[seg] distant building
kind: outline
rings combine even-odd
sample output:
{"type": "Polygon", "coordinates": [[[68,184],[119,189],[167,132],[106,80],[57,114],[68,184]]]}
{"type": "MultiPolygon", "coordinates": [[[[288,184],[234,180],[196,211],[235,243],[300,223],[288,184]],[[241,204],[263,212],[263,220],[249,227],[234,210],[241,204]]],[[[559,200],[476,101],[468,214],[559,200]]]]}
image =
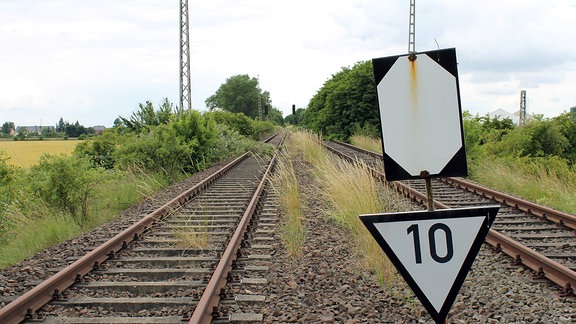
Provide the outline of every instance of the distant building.
{"type": "Polygon", "coordinates": [[[51,132],[55,132],[55,127],[53,126],[20,126],[16,127],[16,134],[20,134],[21,131],[25,129],[28,134],[40,134],[45,130],[50,130],[51,132]]]}
{"type": "Polygon", "coordinates": [[[99,125],[91,127],[94,129],[95,134],[99,135],[100,134],[106,129],[106,127],[101,125],[99,125]]]}
{"type": "MultiPolygon", "coordinates": [[[[519,125],[520,117],[520,111],[514,112],[515,113],[510,113],[502,109],[498,109],[490,113],[488,113],[488,117],[493,118],[502,119],[500,120],[508,118],[516,125],[519,125]]],[[[526,116],[526,121],[534,120],[534,116],[527,113],[526,116]]]]}

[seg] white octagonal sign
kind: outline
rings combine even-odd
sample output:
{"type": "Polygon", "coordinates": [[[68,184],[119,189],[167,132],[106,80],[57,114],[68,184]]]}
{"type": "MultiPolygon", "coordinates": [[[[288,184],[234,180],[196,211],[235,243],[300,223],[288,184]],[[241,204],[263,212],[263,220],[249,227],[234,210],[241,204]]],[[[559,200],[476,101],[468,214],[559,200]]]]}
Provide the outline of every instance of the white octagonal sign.
{"type": "Polygon", "coordinates": [[[466,176],[467,172],[462,125],[458,81],[457,77],[455,49],[418,53],[415,60],[409,60],[409,55],[374,59],[373,64],[377,88],[381,126],[386,177],[389,180],[401,180],[421,177],[424,173],[431,177],[450,176],[466,176]]]}

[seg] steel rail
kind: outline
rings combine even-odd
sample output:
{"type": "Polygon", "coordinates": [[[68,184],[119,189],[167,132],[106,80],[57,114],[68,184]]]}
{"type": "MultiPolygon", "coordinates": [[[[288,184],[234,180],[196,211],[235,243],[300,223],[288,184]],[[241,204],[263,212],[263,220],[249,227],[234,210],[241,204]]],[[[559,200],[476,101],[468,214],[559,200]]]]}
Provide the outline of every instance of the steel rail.
{"type": "Polygon", "coordinates": [[[576,216],[528,201],[520,198],[505,194],[483,186],[458,178],[449,177],[441,180],[451,184],[453,184],[472,192],[483,195],[484,197],[492,199],[509,206],[517,208],[527,213],[542,217],[573,229],[576,229],[576,216]]]}
{"type": "MultiPolygon", "coordinates": [[[[562,296],[572,295],[576,286],[576,272],[554,261],[531,249],[508,237],[492,229],[490,229],[485,241],[496,249],[514,258],[516,264],[523,264],[536,272],[536,278],[547,278],[558,285],[563,289],[562,296]]],[[[491,189],[485,191],[489,195],[485,197],[519,208],[524,203],[530,203],[524,207],[526,212],[539,213],[544,209],[547,213],[547,218],[550,218],[551,211],[556,213],[558,211],[531,203],[521,199],[500,193],[491,189]],[[496,199],[497,195],[501,197],[500,200],[496,199]],[[512,205],[508,203],[513,201],[512,205]]],[[[396,189],[407,197],[415,200],[420,203],[426,203],[427,200],[426,195],[398,181],[394,181],[392,184],[396,189]]],[[[355,162],[355,159],[325,144],[324,147],[351,162],[355,162]]],[[[374,176],[375,176],[385,183],[385,174],[367,166],[374,176]]],[[[435,207],[439,209],[448,209],[450,207],[435,200],[435,207]]],[[[473,184],[466,181],[453,181],[456,179],[451,177],[450,181],[469,184],[473,184]]],[[[353,146],[337,142],[339,144],[355,149],[357,149],[353,146]]],[[[483,187],[475,185],[477,190],[484,189],[488,189],[483,187]]],[[[378,154],[373,152],[362,150],[371,154],[378,154]]],[[[572,217],[574,216],[568,214],[558,212],[561,214],[565,214],[572,217]]],[[[566,220],[561,223],[566,224],[566,220]]]]}
{"type": "MultiPolygon", "coordinates": [[[[447,177],[449,178],[439,178],[438,180],[443,181],[447,183],[456,185],[469,191],[494,200],[512,207],[514,207],[533,215],[543,217],[549,220],[576,230],[576,216],[544,206],[513,196],[467,181],[461,178],[447,177]]],[[[381,158],[382,154],[360,148],[347,143],[336,141],[332,141],[338,144],[364,153],[376,157],[381,158]]]]}
{"type": "Polygon", "coordinates": [[[220,260],[203,293],[189,321],[190,324],[211,323],[214,311],[218,307],[220,300],[221,290],[225,288],[228,275],[232,269],[233,262],[236,260],[238,251],[240,247],[250,221],[260,201],[268,177],[277,161],[277,154],[275,154],[269,164],[257,188],[256,188],[253,196],[220,260]]]}
{"type": "Polygon", "coordinates": [[[80,280],[85,275],[92,270],[99,267],[101,263],[112,257],[129,243],[135,240],[155,222],[161,220],[208,186],[250,155],[249,151],[200,182],[146,216],[142,219],[68,266],[13,301],[0,310],[0,323],[14,324],[19,323],[27,318],[34,318],[37,310],[54,298],[58,298],[61,292],[80,280]]]}

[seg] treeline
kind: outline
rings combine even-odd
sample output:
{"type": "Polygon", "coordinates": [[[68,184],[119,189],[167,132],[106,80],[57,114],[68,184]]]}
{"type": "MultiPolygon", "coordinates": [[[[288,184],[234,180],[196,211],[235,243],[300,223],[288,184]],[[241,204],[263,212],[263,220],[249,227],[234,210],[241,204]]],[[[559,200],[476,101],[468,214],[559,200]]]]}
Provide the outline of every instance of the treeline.
{"type": "Polygon", "coordinates": [[[55,127],[49,126],[35,126],[32,131],[23,127],[17,128],[14,122],[10,122],[8,121],[3,123],[1,128],[0,137],[7,138],[12,138],[15,140],[41,140],[45,138],[61,138],[65,139],[72,138],[83,138],[97,134],[95,127],[86,127],[82,125],[77,121],[75,123],[71,123],[61,118],[55,127]]]}
{"type": "MultiPolygon", "coordinates": [[[[307,109],[296,111],[289,120],[296,120],[299,125],[322,135],[327,139],[337,139],[347,141],[353,135],[366,135],[376,138],[380,137],[380,126],[376,92],[374,84],[372,65],[370,61],[356,63],[353,67],[346,67],[327,80],[310,101],[307,109]]],[[[490,118],[486,116],[472,115],[464,111],[464,129],[468,154],[471,159],[488,156],[520,158],[524,157],[533,158],[555,157],[563,159],[572,165],[576,163],[576,121],[570,113],[564,113],[557,117],[546,119],[538,115],[523,126],[517,126],[509,119],[490,118]]]]}
{"type": "Polygon", "coordinates": [[[491,118],[487,116],[472,115],[466,111],[463,117],[467,154],[470,159],[497,158],[530,159],[536,159],[540,161],[553,160],[557,163],[565,163],[571,166],[576,165],[576,120],[569,111],[553,118],[544,118],[538,115],[523,126],[518,126],[508,119],[491,118]]]}
{"type": "Polygon", "coordinates": [[[129,117],[118,117],[113,128],[106,129],[100,136],[88,138],[78,144],[72,156],[43,155],[38,164],[28,170],[10,165],[6,154],[0,151],[0,267],[18,260],[22,256],[9,256],[7,251],[17,251],[28,252],[74,236],[80,231],[109,220],[144,196],[151,194],[160,188],[184,178],[195,172],[202,170],[214,162],[251,150],[265,155],[271,148],[254,140],[275,132],[274,123],[257,121],[242,114],[220,111],[202,113],[194,110],[175,112],[170,101],[164,100],[156,111],[149,101],[129,117]],[[18,245],[32,240],[34,247],[22,247],[18,245]],[[35,234],[28,240],[23,237],[29,233],[35,234]]]}
{"type": "Polygon", "coordinates": [[[377,100],[371,61],[357,62],[352,68],[345,67],[326,81],[310,101],[306,110],[298,110],[289,120],[296,120],[297,124],[322,135],[327,139],[336,139],[346,141],[354,134],[360,134],[378,137],[380,125],[378,109],[376,105],[377,100]]]}

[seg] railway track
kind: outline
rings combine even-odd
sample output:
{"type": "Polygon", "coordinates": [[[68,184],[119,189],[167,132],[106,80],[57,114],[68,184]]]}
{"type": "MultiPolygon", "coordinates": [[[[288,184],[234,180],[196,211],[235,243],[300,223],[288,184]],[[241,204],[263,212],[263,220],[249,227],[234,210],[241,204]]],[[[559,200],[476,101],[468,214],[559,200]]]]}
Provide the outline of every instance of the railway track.
{"type": "MultiPolygon", "coordinates": [[[[574,295],[574,288],[576,284],[576,217],[562,212],[486,188],[459,178],[448,178],[444,179],[433,179],[432,184],[436,208],[451,208],[490,205],[497,203],[502,206],[485,241],[496,249],[505,253],[513,258],[513,263],[519,265],[523,264],[535,271],[534,279],[546,278],[557,284],[561,288],[560,295],[565,296],[574,295]]],[[[323,144],[331,151],[349,160],[362,160],[372,167],[374,175],[384,181],[383,166],[380,154],[360,149],[349,144],[331,141],[323,144]]],[[[410,181],[393,182],[393,186],[404,195],[423,204],[427,202],[424,180],[408,180],[410,181]]]]}
{"type": "MultiPolygon", "coordinates": [[[[187,322],[194,323],[227,322],[253,322],[262,320],[262,315],[258,313],[259,306],[267,298],[261,293],[266,284],[265,274],[270,257],[269,250],[277,220],[276,197],[265,188],[266,180],[274,165],[277,156],[263,160],[246,153],[198,184],[144,217],[136,223],[88,253],[0,310],[0,323],[36,322],[40,320],[44,323],[170,323],[187,322]]],[[[282,135],[267,139],[270,144],[280,145],[283,140],[282,135]]]]}

